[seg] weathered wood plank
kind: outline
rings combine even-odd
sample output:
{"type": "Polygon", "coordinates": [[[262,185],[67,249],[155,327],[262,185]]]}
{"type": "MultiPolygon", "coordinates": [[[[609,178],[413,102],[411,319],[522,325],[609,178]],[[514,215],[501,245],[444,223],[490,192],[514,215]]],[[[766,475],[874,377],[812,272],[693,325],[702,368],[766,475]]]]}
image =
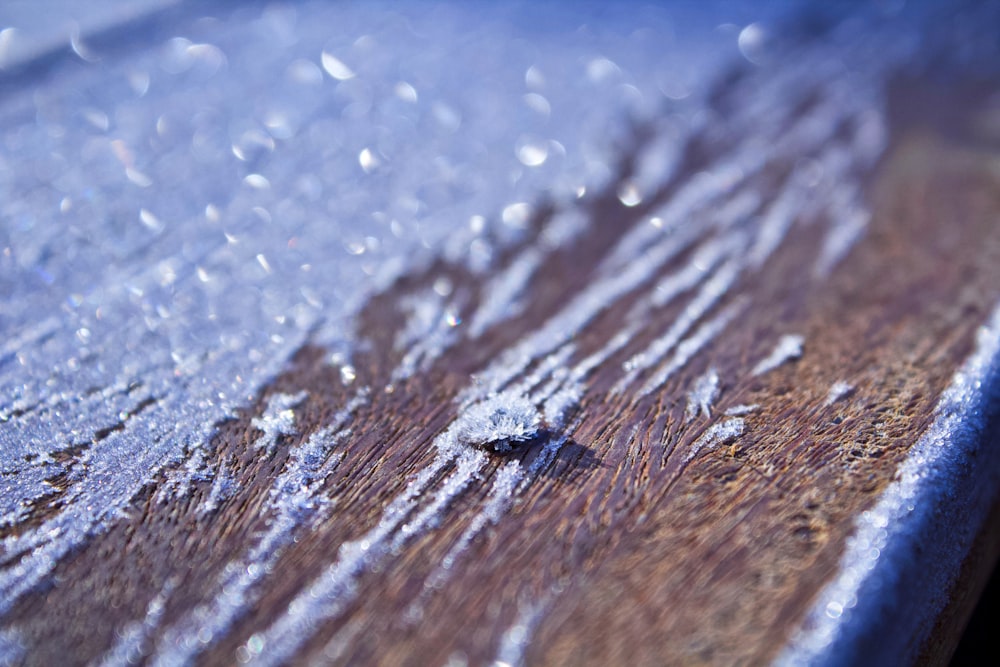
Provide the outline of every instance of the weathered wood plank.
{"type": "MultiPolygon", "coordinates": [[[[161,410],[159,395],[127,383],[115,395],[137,393],[135,405],[80,443],[46,453],[65,472],[46,480],[52,491],[3,524],[4,622],[11,660],[32,664],[145,662],[150,664],[311,663],[747,664],[942,658],[950,651],[965,601],[998,553],[984,521],[996,512],[1000,456],[983,438],[996,430],[995,376],[1000,336],[1000,189],[997,80],[938,58],[957,37],[935,24],[932,13],[856,30],[847,21],[816,35],[802,26],[686,101],[665,102],[629,127],[603,182],[596,177],[578,197],[544,195],[502,212],[455,252],[443,241],[361,302],[356,315],[343,321],[347,352],[315,336],[218,424],[203,445],[193,439],[163,455],[113,517],[87,523],[80,537],[41,566],[66,516],[90,516],[78,488],[97,479],[96,452],[129,442],[137,413],[161,410]],[[458,428],[482,417],[475,406],[516,399],[531,403],[542,418],[536,435],[503,455],[459,441],[458,428]],[[674,167],[650,168],[667,148],[677,152],[674,167]],[[38,579],[22,588],[13,576],[18,567],[38,579]],[[927,51],[908,51],[911,36],[927,51]]],[[[1,406],[11,443],[41,407],[9,401],[1,406]]],[[[289,281],[272,252],[245,254],[289,281]]],[[[341,61],[322,63],[331,79],[350,81],[341,61]]],[[[208,399],[232,380],[206,377],[208,399]]],[[[267,215],[302,215],[281,201],[267,215]]],[[[185,439],[183,430],[149,437],[185,439]]],[[[990,18],[966,9],[965,21],[990,18]]]]}

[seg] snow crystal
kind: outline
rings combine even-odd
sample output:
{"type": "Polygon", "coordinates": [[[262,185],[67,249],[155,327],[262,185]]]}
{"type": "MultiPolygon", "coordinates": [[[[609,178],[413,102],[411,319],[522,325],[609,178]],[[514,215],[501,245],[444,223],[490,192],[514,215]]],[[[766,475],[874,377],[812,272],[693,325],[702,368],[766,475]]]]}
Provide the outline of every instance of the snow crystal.
{"type": "Polygon", "coordinates": [[[507,392],[502,392],[489,396],[484,400],[467,408],[458,419],[455,434],[459,443],[503,453],[511,451],[514,445],[537,436],[542,416],[532,402],[520,395],[507,392]]]}
{"type": "Polygon", "coordinates": [[[853,385],[843,381],[837,381],[832,385],[824,402],[824,406],[829,406],[835,403],[851,393],[854,389],[853,385]]]}
{"type": "Polygon", "coordinates": [[[783,335],[773,351],[756,365],[751,373],[755,376],[758,376],[768,372],[788,361],[800,358],[802,354],[803,350],[804,337],[800,335],[783,335]]]}
{"type": "Polygon", "coordinates": [[[251,425],[262,432],[253,445],[255,449],[264,449],[267,456],[273,455],[277,446],[277,440],[281,435],[295,435],[295,413],[293,408],[302,403],[308,395],[304,390],[293,395],[281,393],[274,394],[269,398],[267,406],[262,416],[252,418],[251,425]]]}
{"type": "Polygon", "coordinates": [[[703,448],[713,448],[732,441],[744,433],[745,421],[741,418],[735,417],[712,425],[697,439],[685,457],[685,463],[693,460],[703,448]]]}
{"type": "Polygon", "coordinates": [[[685,413],[685,421],[690,422],[700,413],[705,417],[711,417],[711,406],[718,397],[719,393],[719,376],[714,366],[707,371],[696,380],[693,388],[688,394],[688,400],[685,413]]]}

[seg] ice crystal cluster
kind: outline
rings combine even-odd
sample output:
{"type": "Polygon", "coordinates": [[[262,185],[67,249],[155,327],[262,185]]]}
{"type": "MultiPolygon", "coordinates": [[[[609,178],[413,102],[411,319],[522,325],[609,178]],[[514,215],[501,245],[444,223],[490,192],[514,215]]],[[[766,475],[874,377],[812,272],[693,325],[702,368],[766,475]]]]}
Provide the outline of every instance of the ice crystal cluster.
{"type": "Polygon", "coordinates": [[[460,443],[503,453],[511,451],[515,445],[535,437],[538,433],[541,421],[541,416],[537,408],[527,399],[522,396],[501,393],[492,395],[468,408],[459,419],[456,431],[456,437],[460,443]]]}
{"type": "MultiPolygon", "coordinates": [[[[417,376],[461,341],[475,341],[524,312],[547,251],[569,244],[595,224],[580,202],[607,189],[623,209],[640,210],[673,178],[670,195],[655,203],[559,305],[487,363],[454,403],[454,420],[434,437],[430,462],[412,474],[367,532],[339,546],[327,565],[291,595],[289,605],[236,652],[246,663],[283,664],[359,594],[358,579],[444,520],[457,497],[484,479],[491,457],[537,437],[537,451],[502,461],[460,537],[429,576],[428,591],[446,580],[472,544],[558,456],[579,420],[588,377],[608,369],[610,392],[652,400],[666,391],[756,304],[742,290],[744,276],[764,268],[793,232],[812,224],[814,278],[823,279],[864,235],[869,219],[860,184],[887,145],[882,87],[894,64],[913,55],[906,26],[875,34],[845,22],[780,66],[769,67],[764,26],[778,26],[791,6],[745,2],[642,8],[624,2],[601,9],[565,4],[211,3],[138,3],[129,9],[101,0],[102,28],[36,42],[31,10],[0,9],[0,395],[0,616],[33,591],[54,584],[59,563],[123,520],[144,488],[157,483],[156,507],[185,498],[196,483],[212,482],[200,514],[216,513],[234,494],[234,470],[209,470],[214,425],[248,406],[305,341],[324,344],[352,396],[326,427],[294,445],[304,393],[273,394],[257,418],[254,454],[269,457],[288,446],[285,468],[269,481],[267,528],[208,583],[204,601],[164,626],[163,611],[178,583],[170,580],[106,653],[111,665],[147,655],[151,664],[189,664],[250,612],[283,551],[336,504],[320,490],[349,454],[337,450],[351,433],[353,414],[376,391],[353,365],[355,316],[366,300],[409,270],[449,261],[483,282],[482,297],[463,324],[455,285],[443,278],[403,303],[393,382],[417,376]],[[616,300],[631,304],[617,330],[584,355],[579,336],[616,300]],[[650,126],[626,183],[612,182],[636,117],[650,126]],[[747,75],[724,91],[729,103],[722,124],[711,87],[736,60],[747,75]],[[538,241],[518,247],[543,200],[553,213],[538,241]],[[695,138],[707,157],[696,173],[678,173],[687,147],[695,138]],[[678,313],[662,331],[643,330],[666,307],[678,313]]],[[[689,462],[743,436],[755,406],[732,406],[712,425],[722,383],[713,366],[687,387],[686,418],[705,430],[684,455],[689,462]]],[[[500,650],[504,662],[516,663],[547,600],[525,601],[500,650]]],[[[753,371],[764,374],[803,354],[803,337],[786,334],[753,371]]],[[[16,660],[25,646],[16,627],[0,627],[0,662],[16,660]]]]}

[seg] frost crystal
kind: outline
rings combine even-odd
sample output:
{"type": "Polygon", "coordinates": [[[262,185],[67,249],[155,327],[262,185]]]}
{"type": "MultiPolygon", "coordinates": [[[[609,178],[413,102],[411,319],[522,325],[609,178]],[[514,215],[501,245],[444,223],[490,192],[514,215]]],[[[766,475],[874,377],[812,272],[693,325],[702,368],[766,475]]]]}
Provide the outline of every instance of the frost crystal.
{"type": "Polygon", "coordinates": [[[825,406],[829,406],[840,400],[852,392],[855,388],[850,384],[843,381],[836,381],[831,387],[824,403],[825,406]]]}
{"type": "Polygon", "coordinates": [[[685,421],[690,422],[700,413],[706,417],[711,417],[711,406],[718,397],[719,393],[719,377],[715,368],[711,368],[696,380],[694,387],[688,394],[685,421]]]}
{"type": "Polygon", "coordinates": [[[691,462],[701,450],[707,448],[714,448],[732,441],[743,434],[745,426],[744,420],[738,417],[734,417],[723,422],[714,424],[705,431],[695,442],[685,458],[685,462],[691,462]]]}
{"type": "Polygon", "coordinates": [[[469,407],[459,418],[456,430],[456,437],[459,443],[499,452],[510,452],[513,448],[513,444],[531,439],[537,434],[541,420],[539,412],[533,404],[521,395],[508,392],[501,392],[490,396],[484,400],[469,407]]]}
{"type": "Polygon", "coordinates": [[[770,355],[757,364],[753,371],[753,376],[758,376],[768,372],[776,368],[787,361],[801,357],[803,350],[804,337],[800,335],[783,335],[777,345],[770,355]]]}
{"type": "Polygon", "coordinates": [[[282,435],[295,435],[295,413],[293,408],[302,403],[308,395],[304,390],[293,395],[280,393],[271,396],[267,407],[262,416],[253,418],[251,423],[253,427],[262,431],[262,435],[254,442],[255,449],[265,449],[268,456],[273,455],[277,447],[277,440],[282,435]]]}

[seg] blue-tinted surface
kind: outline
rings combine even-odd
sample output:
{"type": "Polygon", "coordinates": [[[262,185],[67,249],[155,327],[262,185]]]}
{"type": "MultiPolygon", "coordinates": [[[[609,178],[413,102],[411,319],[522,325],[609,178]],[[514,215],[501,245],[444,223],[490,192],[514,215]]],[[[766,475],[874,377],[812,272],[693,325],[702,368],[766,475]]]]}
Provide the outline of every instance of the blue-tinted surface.
{"type": "MultiPolygon", "coordinates": [[[[704,99],[729,65],[767,62],[800,7],[746,2],[694,7],[566,5],[520,6],[421,4],[179,5],[117,22],[111,3],[91,28],[79,9],[51,9],[79,20],[68,48],[24,4],[0,19],[1,38],[0,111],[0,471],[0,528],[16,525],[53,492],[49,479],[65,474],[70,484],[59,512],[2,545],[12,563],[0,571],[0,613],[49,577],[58,560],[116,522],[140,488],[167,466],[178,464],[160,492],[165,499],[184,495],[203,470],[203,448],[216,422],[245,404],[308,338],[327,345],[345,383],[351,384],[352,317],[365,298],[408,269],[441,255],[488,273],[496,252],[524,233],[524,223],[539,201],[568,202],[607,183],[631,118],[655,118],[658,141],[633,181],[619,193],[624,205],[634,205],[669,174],[684,137],[714,127],[704,99]],[[24,36],[39,47],[11,47],[24,36]],[[121,422],[125,428],[96,437],[121,422]]],[[[802,182],[749,227],[747,262],[764,262],[782,241],[793,219],[782,208],[811,205],[833,209],[816,267],[828,271],[864,231],[866,212],[857,195],[857,177],[877,159],[884,144],[882,77],[921,48],[904,23],[878,36],[868,24],[846,25],[825,49],[813,49],[756,88],[737,90],[734,118],[756,141],[739,146],[689,193],[695,203],[736,188],[775,151],[800,152],[837,178],[819,197],[802,182]],[[814,123],[789,132],[784,122],[808,83],[825,96],[814,123]],[[859,129],[854,145],[820,151],[833,122],[847,119],[859,129]]],[[[414,302],[412,340],[427,340],[426,357],[448,346],[448,306],[414,302]]],[[[468,326],[486,327],[517,307],[518,275],[512,271],[494,292],[499,311],[481,310],[468,326]]],[[[725,263],[688,326],[715,305],[740,270],[725,263]]],[[[611,256],[621,274],[654,237],[638,230],[611,256]]],[[[279,434],[293,397],[267,414],[260,430],[279,434]]],[[[172,628],[178,636],[238,613],[242,600],[210,618],[172,628]]],[[[551,328],[570,337],[588,311],[583,303],[551,328]]],[[[727,257],[735,238],[720,221],[721,245],[703,248],[713,262],[727,257]]],[[[166,660],[188,660],[198,651],[181,643],[158,648],[166,660]]],[[[276,508],[306,501],[278,484],[276,508]]],[[[323,472],[304,455],[294,474],[312,478],[323,472]]],[[[0,652],[16,653],[16,633],[0,635],[0,652]]],[[[638,370],[660,361],[654,350],[631,361],[638,370]]],[[[214,501],[228,493],[225,479],[213,486],[214,501]]],[[[253,578],[228,584],[250,592],[253,578]]],[[[274,549],[292,533],[274,532],[274,549]]],[[[398,373],[415,372],[419,358],[398,373]]],[[[279,514],[295,526],[297,513],[279,514]]]]}

